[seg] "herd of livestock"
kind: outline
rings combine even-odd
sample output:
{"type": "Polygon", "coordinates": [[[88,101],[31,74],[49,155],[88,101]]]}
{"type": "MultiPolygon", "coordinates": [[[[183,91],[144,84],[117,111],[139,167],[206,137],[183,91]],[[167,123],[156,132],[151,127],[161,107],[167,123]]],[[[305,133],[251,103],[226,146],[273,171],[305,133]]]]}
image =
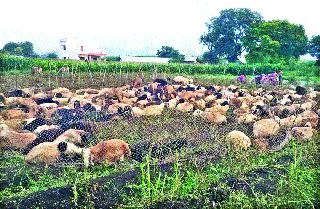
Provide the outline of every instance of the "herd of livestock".
{"type": "MultiPolygon", "coordinates": [[[[160,115],[167,110],[184,112],[219,127],[229,122],[227,118],[229,114],[235,115],[237,124],[253,124],[252,136],[248,136],[239,130],[234,130],[226,134],[225,140],[236,149],[247,149],[254,144],[259,150],[272,151],[281,149],[293,137],[302,141],[312,139],[319,128],[319,118],[320,112],[318,103],[320,92],[310,88],[298,86],[294,89],[288,89],[268,90],[261,88],[250,90],[231,85],[227,86],[206,86],[193,84],[193,80],[182,76],[177,76],[172,79],[156,79],[146,84],[142,78],[138,77],[129,85],[119,87],[96,89],[89,88],[85,89],[72,90],[65,88],[58,88],[46,91],[34,88],[21,89],[0,93],[0,149],[11,149],[16,150],[24,154],[27,163],[40,163],[53,164],[58,162],[63,158],[72,158],[80,155],[84,164],[88,166],[100,163],[114,163],[132,155],[131,146],[123,139],[100,139],[101,141],[93,146],[89,146],[90,140],[98,134],[104,126],[108,126],[108,121],[125,119],[129,117],[151,117],[160,115]],[[284,131],[286,133],[282,142],[276,147],[271,147],[270,138],[284,131]]],[[[264,82],[262,77],[259,82],[264,82]]]]}

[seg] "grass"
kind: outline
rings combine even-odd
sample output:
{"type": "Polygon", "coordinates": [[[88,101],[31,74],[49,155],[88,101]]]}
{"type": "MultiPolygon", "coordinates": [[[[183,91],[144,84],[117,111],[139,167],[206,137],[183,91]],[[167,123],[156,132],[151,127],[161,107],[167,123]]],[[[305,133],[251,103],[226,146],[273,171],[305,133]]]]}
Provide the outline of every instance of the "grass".
{"type": "Polygon", "coordinates": [[[200,170],[191,165],[185,164],[183,167],[177,159],[174,165],[174,171],[172,175],[164,174],[160,172],[152,172],[149,166],[150,162],[148,159],[141,167],[141,182],[136,185],[130,185],[134,188],[138,188],[134,196],[128,197],[129,205],[139,207],[147,205],[152,208],[160,202],[179,200],[187,202],[193,199],[200,200],[202,205],[194,205],[194,208],[210,207],[213,204],[221,208],[275,208],[279,207],[292,208],[315,208],[319,206],[319,177],[320,171],[317,163],[319,144],[319,135],[314,140],[304,144],[297,143],[294,139],[290,146],[279,152],[270,154],[264,153],[259,153],[254,149],[240,153],[232,152],[225,158],[200,170]],[[244,174],[253,170],[262,169],[275,169],[284,170],[285,173],[275,177],[277,178],[276,191],[272,194],[264,194],[258,191],[252,191],[254,195],[249,195],[243,192],[230,189],[222,180],[231,176],[234,176],[240,179],[245,179],[244,174]],[[223,190],[229,195],[225,199],[219,202],[213,202],[211,196],[215,194],[208,192],[212,184],[218,190],[223,190]],[[293,156],[292,162],[285,164],[281,164],[277,162],[282,157],[288,156],[293,156]]]}
{"type": "MultiPolygon", "coordinates": [[[[173,153],[172,157],[161,160],[147,157],[143,163],[128,161],[115,167],[97,166],[88,170],[79,169],[76,165],[63,165],[59,168],[49,167],[30,167],[24,164],[22,155],[15,152],[6,152],[1,159],[2,180],[13,177],[17,180],[0,192],[0,200],[5,201],[9,199],[22,199],[40,191],[72,185],[72,190],[74,194],[73,201],[75,206],[84,206],[78,201],[86,197],[89,209],[92,204],[92,189],[89,183],[93,180],[113,174],[127,171],[136,168],[140,170],[139,182],[132,184],[126,186],[134,191],[128,195],[124,193],[120,207],[148,207],[155,208],[159,203],[174,202],[186,202],[195,201],[194,206],[209,207],[213,204],[221,208],[273,208],[277,207],[294,208],[316,208],[316,204],[319,204],[319,178],[320,174],[318,162],[319,156],[319,135],[307,143],[300,143],[295,140],[283,150],[275,153],[262,153],[253,148],[246,151],[236,152],[229,149],[225,156],[213,162],[207,162],[203,165],[187,160],[188,153],[192,153],[198,146],[187,148],[180,153],[173,153]],[[279,175],[272,175],[271,179],[276,179],[277,190],[271,194],[265,194],[254,191],[254,195],[246,193],[240,190],[233,190],[224,180],[233,177],[239,179],[248,180],[246,174],[257,169],[277,169],[287,171],[279,175]],[[173,162],[173,169],[169,172],[161,172],[156,165],[166,162],[173,162]],[[289,156],[293,158],[290,162],[280,163],[279,159],[289,156]],[[9,176],[8,170],[14,168],[14,176],[9,176]]],[[[181,136],[187,132],[194,121],[183,114],[168,113],[163,116],[129,121],[129,125],[121,120],[116,121],[105,130],[105,137],[113,136],[128,140],[131,145],[141,140],[158,140],[162,132],[168,131],[168,126],[178,119],[184,118],[184,124],[178,128],[175,134],[167,137],[175,138],[181,136]],[[140,127],[140,136],[130,138],[131,134],[135,134],[140,127]],[[154,132],[150,132],[150,125],[154,125],[154,132]]],[[[200,133],[209,127],[200,121],[196,127],[200,133]]],[[[210,145],[204,145],[205,149],[211,149],[210,145]]],[[[214,138],[207,139],[215,144],[214,138]]],[[[204,152],[202,156],[206,158],[208,154],[204,152]]],[[[204,144],[199,142],[198,147],[204,144]]],[[[162,140],[170,140],[163,137],[162,140]]]]}

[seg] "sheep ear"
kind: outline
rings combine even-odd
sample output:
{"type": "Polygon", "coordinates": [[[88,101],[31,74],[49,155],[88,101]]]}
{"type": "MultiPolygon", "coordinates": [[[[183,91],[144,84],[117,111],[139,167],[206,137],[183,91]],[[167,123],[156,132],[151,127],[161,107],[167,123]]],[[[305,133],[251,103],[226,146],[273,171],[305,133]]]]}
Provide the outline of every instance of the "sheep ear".
{"type": "Polygon", "coordinates": [[[61,152],[65,152],[67,149],[68,144],[65,142],[60,142],[58,145],[58,150],[61,152]]]}

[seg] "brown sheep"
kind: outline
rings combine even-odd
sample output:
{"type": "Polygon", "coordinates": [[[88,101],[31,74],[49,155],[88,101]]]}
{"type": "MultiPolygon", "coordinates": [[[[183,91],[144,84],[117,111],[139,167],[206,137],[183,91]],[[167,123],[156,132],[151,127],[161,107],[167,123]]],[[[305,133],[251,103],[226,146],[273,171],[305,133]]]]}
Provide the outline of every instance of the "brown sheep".
{"type": "Polygon", "coordinates": [[[15,131],[9,130],[9,127],[5,124],[0,124],[0,148],[20,149],[24,148],[25,147],[36,139],[36,135],[33,133],[20,133],[15,131]]]}
{"type": "Polygon", "coordinates": [[[122,140],[116,139],[110,139],[112,140],[103,141],[94,146],[89,148],[90,152],[90,158],[89,162],[92,164],[96,164],[103,163],[112,164],[123,160],[126,156],[130,156],[131,152],[128,144],[122,140]]]}

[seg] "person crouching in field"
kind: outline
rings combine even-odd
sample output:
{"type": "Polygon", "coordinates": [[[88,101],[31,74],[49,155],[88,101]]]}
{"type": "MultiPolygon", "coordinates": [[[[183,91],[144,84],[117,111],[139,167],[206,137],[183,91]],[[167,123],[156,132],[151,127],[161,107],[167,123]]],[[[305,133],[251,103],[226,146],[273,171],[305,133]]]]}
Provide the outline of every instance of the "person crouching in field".
{"type": "Polygon", "coordinates": [[[237,82],[239,82],[241,84],[245,84],[246,82],[246,76],[243,74],[241,74],[241,75],[237,77],[237,82]]]}

